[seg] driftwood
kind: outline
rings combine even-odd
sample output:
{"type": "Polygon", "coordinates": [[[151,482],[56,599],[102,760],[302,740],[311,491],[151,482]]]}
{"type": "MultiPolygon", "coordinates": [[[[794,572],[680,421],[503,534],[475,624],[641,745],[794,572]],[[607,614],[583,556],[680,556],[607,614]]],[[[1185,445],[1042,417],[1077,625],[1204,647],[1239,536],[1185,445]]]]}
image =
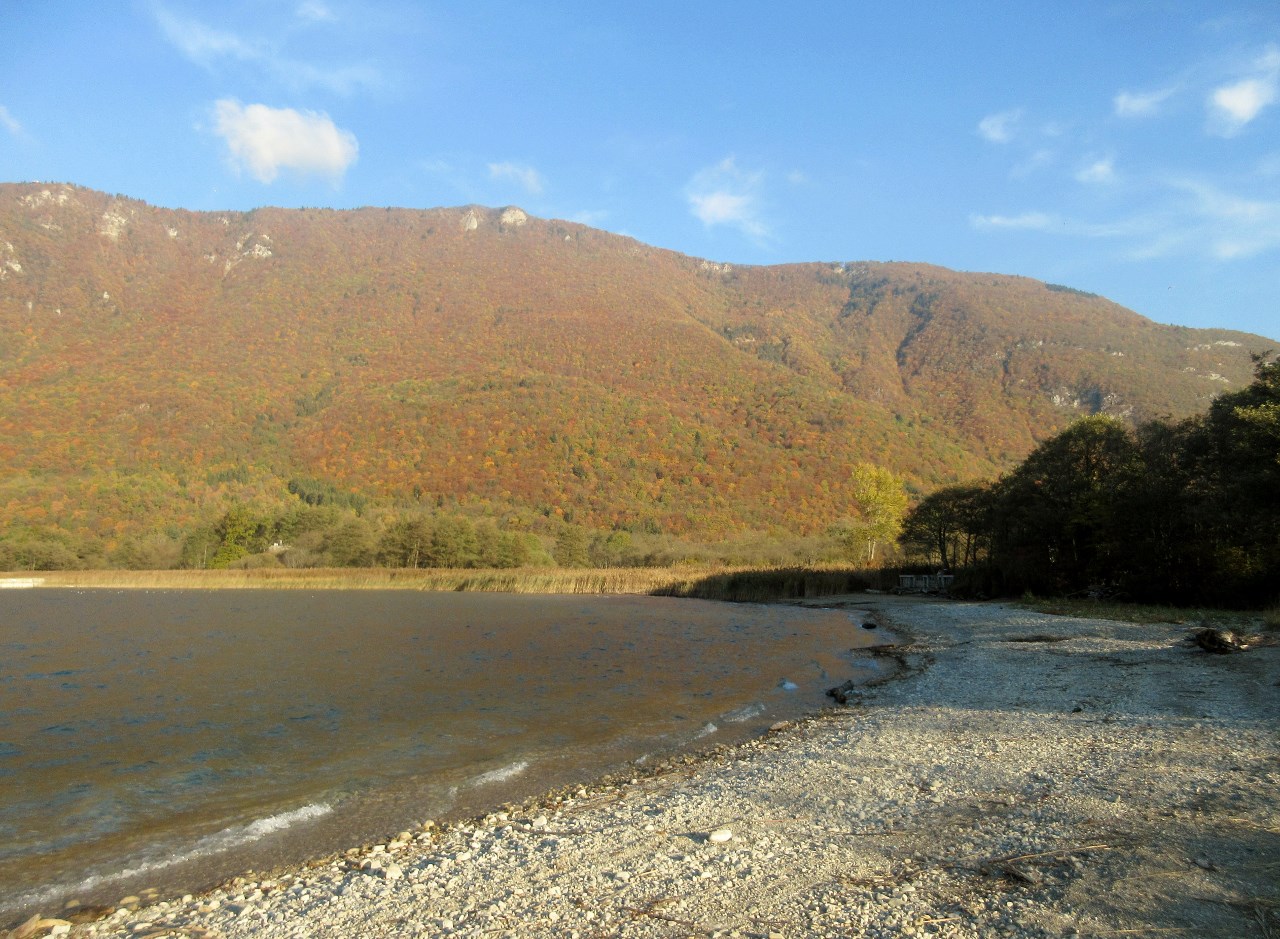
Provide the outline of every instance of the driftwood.
{"type": "Polygon", "coordinates": [[[1242,651],[1247,648],[1247,644],[1231,630],[1220,630],[1212,628],[1204,628],[1196,631],[1192,638],[1194,644],[1208,652],[1224,654],[1242,651]]]}

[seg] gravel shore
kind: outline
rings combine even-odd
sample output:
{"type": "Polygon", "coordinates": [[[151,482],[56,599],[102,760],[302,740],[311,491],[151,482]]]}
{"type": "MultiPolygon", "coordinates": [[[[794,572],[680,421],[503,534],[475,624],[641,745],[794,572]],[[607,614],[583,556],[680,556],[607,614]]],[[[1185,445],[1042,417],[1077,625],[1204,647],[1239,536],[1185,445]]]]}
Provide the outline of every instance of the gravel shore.
{"type": "Polygon", "coordinates": [[[1188,628],[1047,616],[1004,605],[858,596],[823,603],[867,611],[900,634],[901,677],[852,695],[847,704],[749,743],[656,768],[443,829],[430,826],[299,869],[245,877],[207,895],[147,903],[134,898],[93,923],[31,922],[25,935],[262,937],[477,936],[841,936],[1280,936],[1280,648],[1272,640],[1235,655],[1212,655],[1186,643],[1188,628]]]}

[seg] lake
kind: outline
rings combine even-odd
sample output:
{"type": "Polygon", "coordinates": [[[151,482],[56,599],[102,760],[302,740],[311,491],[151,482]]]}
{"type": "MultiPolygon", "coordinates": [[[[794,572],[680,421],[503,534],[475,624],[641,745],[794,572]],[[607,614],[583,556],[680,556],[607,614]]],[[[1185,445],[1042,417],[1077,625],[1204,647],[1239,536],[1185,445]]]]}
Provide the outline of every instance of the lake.
{"type": "Polygon", "coordinates": [[[376,839],[423,820],[471,813],[670,752],[742,738],[826,704],[824,689],[860,673],[852,650],[884,637],[861,629],[858,615],[842,611],[645,597],[549,596],[401,591],[39,589],[6,591],[0,598],[0,926],[35,908],[52,913],[68,900],[108,904],[144,885],[168,891],[197,890],[244,870],[294,862],[376,839]]]}

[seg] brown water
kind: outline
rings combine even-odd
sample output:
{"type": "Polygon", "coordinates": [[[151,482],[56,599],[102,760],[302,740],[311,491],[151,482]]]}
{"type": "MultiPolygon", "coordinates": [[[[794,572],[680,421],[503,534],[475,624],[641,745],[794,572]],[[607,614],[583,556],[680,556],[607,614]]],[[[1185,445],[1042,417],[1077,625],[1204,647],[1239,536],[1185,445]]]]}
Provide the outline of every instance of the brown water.
{"type": "Polygon", "coordinates": [[[822,706],[824,689],[857,673],[848,650],[876,639],[845,612],[657,598],[447,594],[392,591],[95,591],[38,589],[0,595],[0,925],[36,907],[49,911],[72,896],[83,903],[111,902],[139,884],[177,890],[202,888],[241,870],[300,860],[385,835],[416,821],[485,808],[656,754],[759,732],[774,721],[822,706]]]}

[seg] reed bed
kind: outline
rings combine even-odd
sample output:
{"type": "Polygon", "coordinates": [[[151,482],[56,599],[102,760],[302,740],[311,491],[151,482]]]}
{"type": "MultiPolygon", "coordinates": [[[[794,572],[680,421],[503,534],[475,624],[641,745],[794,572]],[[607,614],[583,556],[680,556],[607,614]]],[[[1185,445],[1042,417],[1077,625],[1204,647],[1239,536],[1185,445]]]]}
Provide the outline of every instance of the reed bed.
{"type": "Polygon", "coordinates": [[[537,594],[637,594],[751,602],[821,596],[860,591],[868,585],[865,573],[841,568],[735,568],[683,566],[660,568],[554,569],[287,569],[126,571],[118,570],[62,571],[0,576],[37,581],[41,587],[139,589],[397,589],[431,591],[477,591],[537,594]]]}

